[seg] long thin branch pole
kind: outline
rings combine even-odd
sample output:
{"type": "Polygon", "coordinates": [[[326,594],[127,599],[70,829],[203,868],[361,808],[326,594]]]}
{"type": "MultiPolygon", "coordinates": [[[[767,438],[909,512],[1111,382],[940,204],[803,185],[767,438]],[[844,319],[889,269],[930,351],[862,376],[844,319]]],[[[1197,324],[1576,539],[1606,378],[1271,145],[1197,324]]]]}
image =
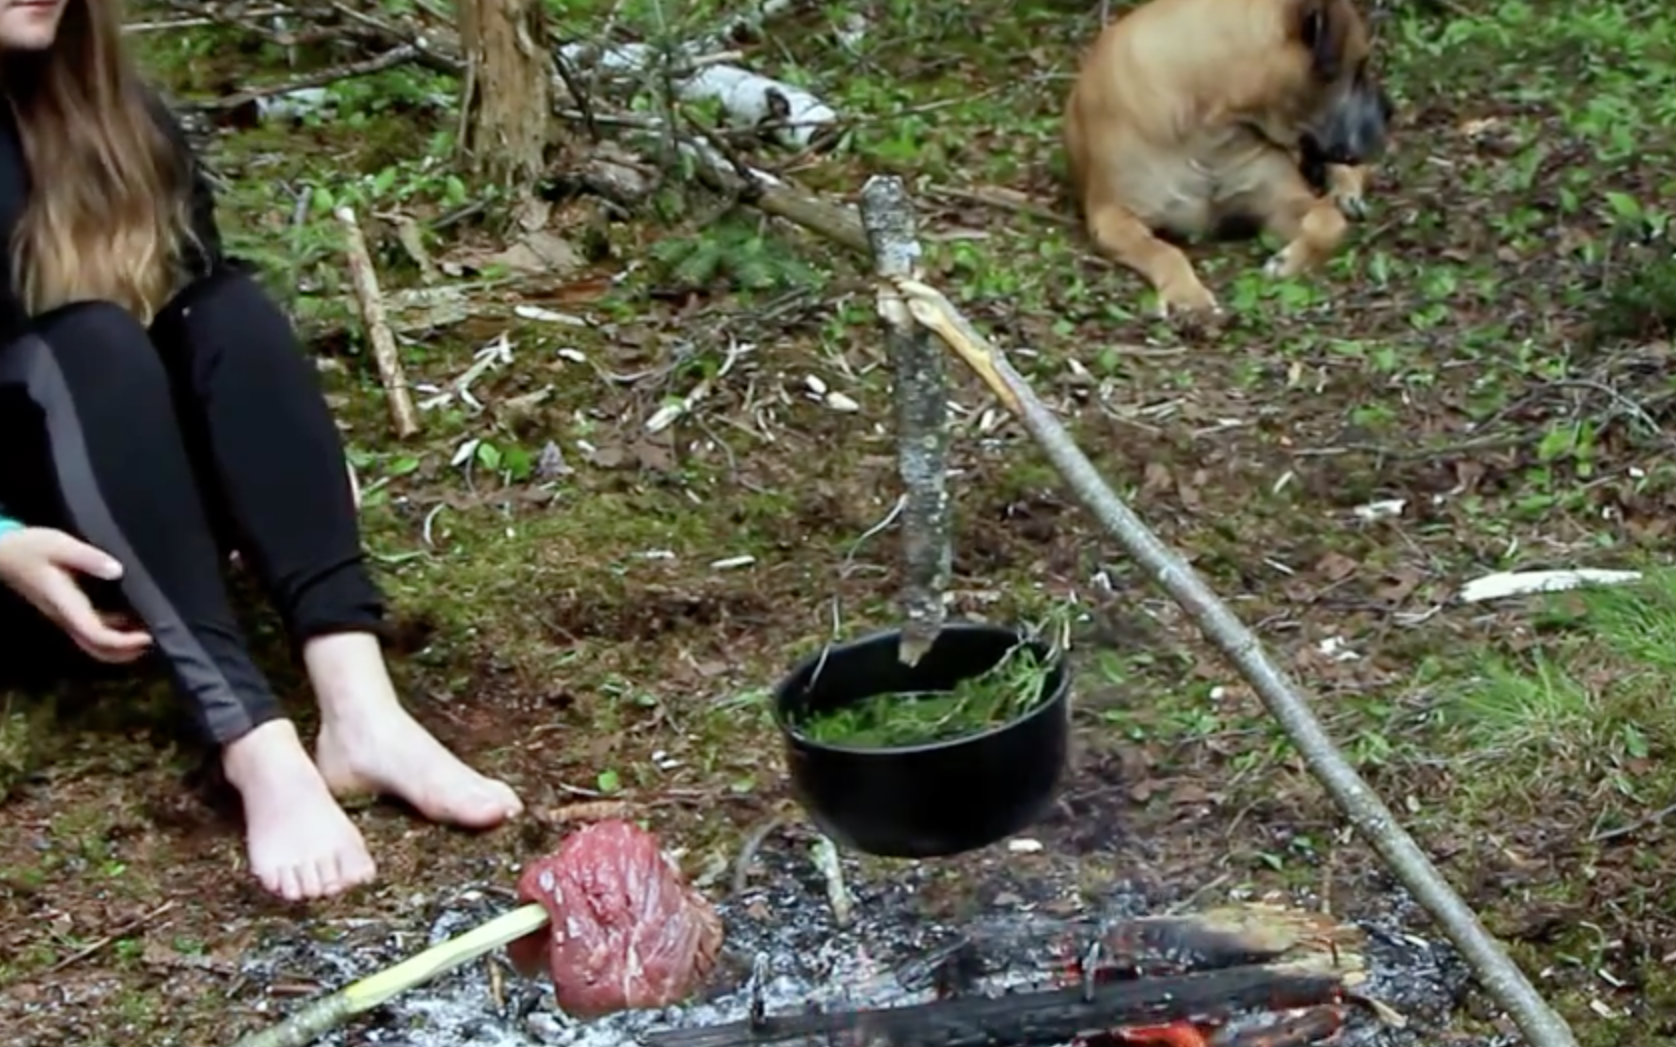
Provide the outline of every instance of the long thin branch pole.
{"type": "Polygon", "coordinates": [[[1488,992],[1509,1013],[1532,1047],[1578,1047],[1568,1024],[1546,1002],[1398,822],[1391,811],[1345,759],[1312,710],[1305,694],[1268,656],[1259,640],[1198,577],[1189,565],[1166,546],[1110,488],[1064,428],[1008,362],[935,288],[909,278],[896,281],[915,319],[939,336],[990,388],[1027,429],[1076,494],[1100,522],[1194,620],[1207,636],[1249,681],[1344,815],[1381,855],[1414,897],[1428,910],[1474,968],[1488,992]]]}
{"type": "Polygon", "coordinates": [[[943,354],[910,314],[893,281],[918,278],[920,252],[913,205],[900,178],[877,175],[866,182],[861,194],[861,215],[878,275],[877,306],[892,368],[898,468],[906,499],[901,518],[900,560],[903,576],[899,599],[904,621],[899,646],[900,661],[914,666],[933,645],[945,621],[944,595],[951,567],[950,507],[947,486],[947,395],[943,354]]]}

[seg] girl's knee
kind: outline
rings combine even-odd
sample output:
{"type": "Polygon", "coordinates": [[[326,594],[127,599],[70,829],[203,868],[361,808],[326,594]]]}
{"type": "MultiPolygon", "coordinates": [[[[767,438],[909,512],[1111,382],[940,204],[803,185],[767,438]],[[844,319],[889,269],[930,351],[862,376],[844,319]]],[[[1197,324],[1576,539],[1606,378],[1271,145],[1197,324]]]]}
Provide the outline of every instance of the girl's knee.
{"type": "Polygon", "coordinates": [[[157,325],[161,327],[184,325],[191,329],[240,329],[248,331],[252,327],[265,327],[277,323],[287,332],[289,322],[279,305],[244,266],[227,264],[197,279],[180,291],[159,314],[157,325]]]}
{"type": "Polygon", "coordinates": [[[212,373],[237,383],[267,383],[302,367],[304,358],[291,321],[277,300],[242,266],[223,266],[187,286],[162,310],[149,331],[153,342],[172,365],[186,367],[195,385],[209,381],[212,373]]]}

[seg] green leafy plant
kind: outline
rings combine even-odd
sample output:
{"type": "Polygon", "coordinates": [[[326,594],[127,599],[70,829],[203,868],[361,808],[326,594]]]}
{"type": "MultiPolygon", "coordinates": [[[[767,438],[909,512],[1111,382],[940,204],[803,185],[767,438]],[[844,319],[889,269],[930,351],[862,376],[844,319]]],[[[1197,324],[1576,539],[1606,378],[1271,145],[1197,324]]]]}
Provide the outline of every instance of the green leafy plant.
{"type": "Polygon", "coordinates": [[[875,695],[853,704],[808,715],[797,725],[801,734],[816,742],[871,748],[889,748],[932,743],[974,734],[1025,715],[1045,701],[1053,661],[1041,658],[1034,648],[1021,644],[1011,647],[991,669],[960,681],[951,691],[898,692],[875,695]]]}
{"type": "Polygon", "coordinates": [[[764,236],[739,223],[721,223],[692,238],[665,239],[652,247],[651,254],[663,267],[669,279],[686,286],[700,287],[728,284],[747,290],[785,289],[818,285],[822,281],[820,273],[793,253],[783,240],[764,236]]]}

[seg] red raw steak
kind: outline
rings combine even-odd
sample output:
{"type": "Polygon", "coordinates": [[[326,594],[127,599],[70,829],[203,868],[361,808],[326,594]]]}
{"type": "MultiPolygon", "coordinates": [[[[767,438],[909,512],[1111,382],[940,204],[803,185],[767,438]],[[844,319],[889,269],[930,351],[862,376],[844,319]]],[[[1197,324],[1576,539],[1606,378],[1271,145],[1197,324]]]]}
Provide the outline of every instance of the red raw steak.
{"type": "Polygon", "coordinates": [[[722,924],[711,904],[686,882],[674,862],[663,853],[656,837],[630,822],[615,819],[586,826],[565,838],[555,853],[528,865],[517,882],[520,901],[543,904],[550,916],[550,925],[507,945],[510,960],[523,975],[535,976],[545,965],[556,990],[559,1007],[572,1016],[590,1017],[620,1010],[666,1006],[684,999],[712,969],[722,941],[722,924]]]}

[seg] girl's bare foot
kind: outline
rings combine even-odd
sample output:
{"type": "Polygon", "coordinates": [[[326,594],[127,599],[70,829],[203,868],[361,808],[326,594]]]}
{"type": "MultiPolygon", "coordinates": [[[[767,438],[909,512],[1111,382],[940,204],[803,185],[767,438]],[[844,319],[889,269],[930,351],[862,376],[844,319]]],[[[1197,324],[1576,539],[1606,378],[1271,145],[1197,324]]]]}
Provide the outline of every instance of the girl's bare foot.
{"type": "Polygon", "coordinates": [[[289,720],[270,720],[223,748],[222,765],[228,780],[241,794],[246,825],[247,853],[252,871],[267,890],[291,902],[330,896],[371,880],[377,870],[360,834],[337,803],[289,720]]]}
{"type": "Polygon", "coordinates": [[[364,633],[343,633],[316,638],[304,646],[304,661],[320,702],[322,720],[314,757],[327,786],[341,799],[355,794],[378,793],[400,797],[432,821],[486,829],[523,812],[522,802],[508,785],[474,771],[439,742],[400,705],[375,637],[364,633]]]}

